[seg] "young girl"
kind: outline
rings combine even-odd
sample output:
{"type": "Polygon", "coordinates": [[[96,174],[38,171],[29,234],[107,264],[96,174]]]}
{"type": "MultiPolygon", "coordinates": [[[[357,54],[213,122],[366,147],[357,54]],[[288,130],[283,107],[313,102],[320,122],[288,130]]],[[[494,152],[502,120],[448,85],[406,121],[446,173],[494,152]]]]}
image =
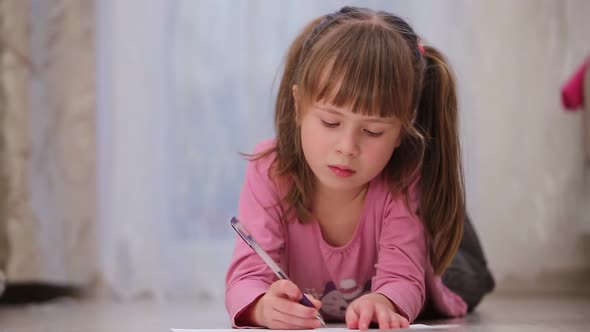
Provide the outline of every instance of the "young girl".
{"type": "Polygon", "coordinates": [[[340,11],[312,20],[296,39],[289,50],[276,104],[276,138],[258,144],[247,167],[245,183],[241,192],[238,217],[259,243],[286,272],[291,280],[279,280],[254,251],[238,238],[226,281],[226,306],[234,327],[264,327],[276,329],[303,329],[320,327],[317,310],[329,321],[345,321],[348,328],[365,330],[372,321],[381,329],[406,327],[421,313],[449,317],[461,316],[474,307],[493,284],[474,231],[468,229],[462,243],[465,218],[464,196],[458,130],[458,116],[455,86],[449,67],[441,53],[432,47],[421,45],[418,37],[404,20],[389,13],[345,6],[340,11]],[[298,304],[303,292],[309,294],[317,309],[298,304]],[[450,264],[453,272],[448,283],[443,274],[450,264]],[[467,254],[456,254],[460,246],[467,254]]]}

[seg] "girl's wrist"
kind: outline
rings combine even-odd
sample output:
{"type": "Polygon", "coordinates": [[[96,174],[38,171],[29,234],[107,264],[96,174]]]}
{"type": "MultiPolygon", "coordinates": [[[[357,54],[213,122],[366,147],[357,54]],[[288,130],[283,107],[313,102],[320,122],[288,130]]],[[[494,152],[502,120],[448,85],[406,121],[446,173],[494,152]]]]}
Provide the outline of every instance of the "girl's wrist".
{"type": "Polygon", "coordinates": [[[395,313],[399,314],[399,311],[396,306],[388,297],[381,293],[370,293],[378,296],[383,300],[379,300],[383,303],[389,306],[395,313]]]}
{"type": "Polygon", "coordinates": [[[257,327],[263,327],[258,316],[260,301],[264,295],[257,298],[244,309],[236,318],[236,325],[240,326],[257,327]]]}

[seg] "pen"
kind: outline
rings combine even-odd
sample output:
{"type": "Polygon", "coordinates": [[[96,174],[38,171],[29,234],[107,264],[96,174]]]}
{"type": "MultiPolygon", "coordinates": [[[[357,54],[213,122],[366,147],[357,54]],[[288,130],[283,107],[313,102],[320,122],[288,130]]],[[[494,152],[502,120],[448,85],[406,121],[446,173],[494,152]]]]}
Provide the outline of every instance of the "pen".
{"type": "MultiPolygon", "coordinates": [[[[290,280],[287,276],[282,270],[274,261],[258,244],[255,239],[239,221],[236,217],[232,217],[231,221],[231,225],[238,234],[261,258],[265,263],[280,279],[285,280],[290,280]]],[[[315,308],[311,301],[308,299],[302,291],[303,296],[299,303],[311,308],[315,308]]],[[[326,324],[322,316],[317,312],[316,316],[319,321],[325,326],[326,324]]]]}

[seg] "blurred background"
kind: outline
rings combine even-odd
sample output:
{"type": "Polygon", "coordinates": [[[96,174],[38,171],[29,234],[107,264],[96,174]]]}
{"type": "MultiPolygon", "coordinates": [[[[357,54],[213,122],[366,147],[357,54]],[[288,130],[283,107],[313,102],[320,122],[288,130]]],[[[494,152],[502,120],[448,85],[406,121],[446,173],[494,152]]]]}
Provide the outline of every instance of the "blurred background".
{"type": "Polygon", "coordinates": [[[7,296],[18,297],[23,287],[44,285],[80,289],[89,294],[120,299],[152,298],[163,301],[191,298],[221,300],[224,292],[224,276],[235,238],[228,221],[235,214],[246,163],[238,152],[249,152],[258,141],[273,136],[273,101],[286,48],[307,21],[349,4],[390,11],[406,18],[427,43],[443,50],[454,67],[458,81],[468,209],[482,241],[500,293],[590,293],[590,161],[584,154],[584,111],[566,112],[561,100],[561,87],[590,54],[590,1],[580,0],[417,1],[127,0],[0,0],[0,269],[7,296]]]}

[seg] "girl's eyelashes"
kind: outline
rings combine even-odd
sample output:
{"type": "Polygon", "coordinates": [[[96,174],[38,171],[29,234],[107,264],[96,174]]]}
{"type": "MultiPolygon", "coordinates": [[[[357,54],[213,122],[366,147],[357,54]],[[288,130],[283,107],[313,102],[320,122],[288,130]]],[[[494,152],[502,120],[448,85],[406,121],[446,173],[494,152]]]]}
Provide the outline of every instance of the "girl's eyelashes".
{"type": "Polygon", "coordinates": [[[382,132],[376,132],[365,129],[366,130],[364,130],[367,135],[373,137],[378,137],[382,135],[384,133],[382,132]]]}
{"type": "Polygon", "coordinates": [[[338,126],[340,124],[337,122],[330,122],[322,120],[321,121],[324,126],[331,128],[334,128],[338,126]]]}
{"type": "MultiPolygon", "coordinates": [[[[338,122],[333,122],[322,120],[320,120],[323,126],[330,128],[335,128],[339,126],[341,124],[338,122]]],[[[363,129],[363,130],[368,136],[373,137],[378,137],[382,135],[383,133],[384,132],[372,131],[368,129],[363,129]]]]}

